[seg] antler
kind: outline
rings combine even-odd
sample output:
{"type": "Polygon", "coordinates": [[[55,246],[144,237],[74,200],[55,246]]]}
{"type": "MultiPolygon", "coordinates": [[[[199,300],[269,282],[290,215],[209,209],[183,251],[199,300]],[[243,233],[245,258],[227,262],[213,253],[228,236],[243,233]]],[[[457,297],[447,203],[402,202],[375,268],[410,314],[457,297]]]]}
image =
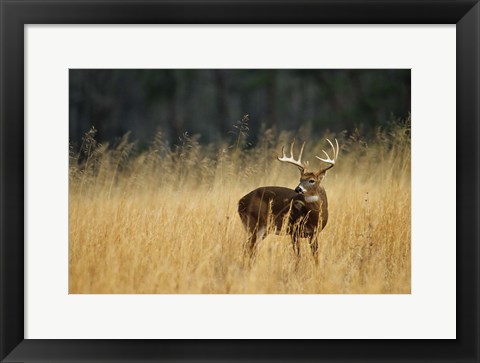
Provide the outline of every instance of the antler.
{"type": "Polygon", "coordinates": [[[322,150],[324,154],[325,154],[327,158],[325,159],[318,157],[320,156],[314,156],[318,159],[331,165],[323,169],[321,169],[319,173],[323,173],[325,172],[334,166],[337,159],[338,158],[339,148],[338,140],[335,137],[336,149],[332,142],[328,139],[326,139],[327,141],[330,145],[333,151],[333,159],[331,158],[325,150],[322,150]]]}
{"type": "Polygon", "coordinates": [[[292,164],[298,167],[302,173],[306,168],[308,165],[308,163],[304,162],[301,161],[301,159],[303,151],[305,145],[305,141],[302,145],[299,155],[298,160],[296,160],[293,156],[293,150],[295,142],[295,140],[291,143],[290,148],[290,157],[285,156],[284,147],[282,147],[282,157],[277,157],[278,160],[282,162],[287,162],[292,164]]]}

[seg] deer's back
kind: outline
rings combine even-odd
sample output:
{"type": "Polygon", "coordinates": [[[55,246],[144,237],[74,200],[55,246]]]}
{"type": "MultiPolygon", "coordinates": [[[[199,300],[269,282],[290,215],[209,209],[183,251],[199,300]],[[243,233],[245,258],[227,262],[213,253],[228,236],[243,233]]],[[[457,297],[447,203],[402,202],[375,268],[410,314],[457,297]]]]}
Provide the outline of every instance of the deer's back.
{"type": "Polygon", "coordinates": [[[268,186],[264,187],[261,187],[254,190],[242,197],[239,202],[239,212],[247,212],[258,207],[261,204],[271,205],[272,211],[275,214],[281,211],[285,206],[289,204],[291,200],[300,195],[293,190],[288,188],[275,186],[268,186]]]}

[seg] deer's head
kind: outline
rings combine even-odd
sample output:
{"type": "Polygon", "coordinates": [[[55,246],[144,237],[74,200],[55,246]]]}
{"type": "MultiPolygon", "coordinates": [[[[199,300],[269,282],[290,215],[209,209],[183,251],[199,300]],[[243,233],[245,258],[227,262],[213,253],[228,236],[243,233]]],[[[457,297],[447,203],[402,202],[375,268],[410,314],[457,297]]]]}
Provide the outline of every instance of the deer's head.
{"type": "Polygon", "coordinates": [[[326,172],[334,166],[338,157],[339,149],[339,145],[337,139],[335,139],[335,146],[328,138],[327,140],[333,151],[333,158],[330,157],[326,151],[322,150],[326,157],[327,158],[321,158],[318,156],[314,156],[318,159],[328,164],[328,167],[320,167],[317,171],[308,170],[309,165],[309,161],[302,162],[301,159],[305,144],[303,142],[298,159],[295,159],[293,155],[293,150],[295,142],[294,140],[290,146],[290,155],[288,158],[285,154],[284,148],[282,148],[282,157],[277,157],[278,160],[282,162],[286,162],[297,166],[300,172],[300,182],[295,189],[296,192],[304,195],[307,202],[317,202],[321,183],[326,176],[326,172]]]}

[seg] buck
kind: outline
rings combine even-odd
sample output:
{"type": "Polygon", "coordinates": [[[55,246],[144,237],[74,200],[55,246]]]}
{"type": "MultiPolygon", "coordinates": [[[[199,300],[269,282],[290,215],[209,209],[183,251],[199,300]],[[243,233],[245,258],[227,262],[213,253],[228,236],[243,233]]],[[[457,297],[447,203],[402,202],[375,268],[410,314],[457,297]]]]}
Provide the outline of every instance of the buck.
{"type": "Polygon", "coordinates": [[[312,253],[315,259],[317,258],[318,242],[317,234],[326,226],[328,219],[328,204],[326,192],[322,184],[328,170],[334,166],[338,157],[339,149],[338,142],[335,138],[335,145],[327,138],[333,152],[333,158],[323,149],[326,158],[314,157],[329,165],[316,171],[308,171],[309,163],[301,160],[305,144],[304,142],[301,148],[298,159],[294,158],[293,153],[295,141],[290,144],[290,157],[286,156],[282,146],[282,157],[276,157],[279,161],[295,165],[300,171],[300,181],[295,190],[286,187],[270,186],[257,188],[241,198],[238,204],[238,212],[248,235],[245,251],[253,258],[257,241],[262,240],[269,232],[273,231],[277,234],[285,230],[291,237],[292,245],[295,255],[300,256],[299,238],[308,238],[312,253]]]}

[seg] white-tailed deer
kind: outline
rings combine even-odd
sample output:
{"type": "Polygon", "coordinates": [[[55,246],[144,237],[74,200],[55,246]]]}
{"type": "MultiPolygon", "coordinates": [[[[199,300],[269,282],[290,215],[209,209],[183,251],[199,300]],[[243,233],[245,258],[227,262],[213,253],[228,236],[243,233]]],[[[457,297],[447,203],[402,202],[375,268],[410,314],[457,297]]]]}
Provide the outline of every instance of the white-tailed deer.
{"type": "Polygon", "coordinates": [[[294,140],[290,147],[290,157],[286,156],[282,147],[282,157],[276,157],[279,161],[289,163],[298,167],[300,171],[300,182],[295,190],[283,187],[273,186],[260,187],[252,191],[240,199],[238,206],[238,211],[243,224],[249,236],[246,245],[246,250],[252,258],[257,240],[262,240],[271,229],[278,234],[282,229],[291,236],[294,253],[299,257],[300,251],[298,238],[308,238],[313,255],[317,257],[318,244],[317,235],[325,226],[328,220],[328,205],[327,196],[324,188],[321,184],[328,170],[334,166],[338,157],[339,149],[338,142],[335,138],[335,145],[327,139],[333,151],[333,159],[323,150],[326,158],[315,157],[329,165],[314,172],[307,170],[309,163],[301,161],[303,150],[306,143],[303,143],[297,161],[293,156],[294,140]]]}

